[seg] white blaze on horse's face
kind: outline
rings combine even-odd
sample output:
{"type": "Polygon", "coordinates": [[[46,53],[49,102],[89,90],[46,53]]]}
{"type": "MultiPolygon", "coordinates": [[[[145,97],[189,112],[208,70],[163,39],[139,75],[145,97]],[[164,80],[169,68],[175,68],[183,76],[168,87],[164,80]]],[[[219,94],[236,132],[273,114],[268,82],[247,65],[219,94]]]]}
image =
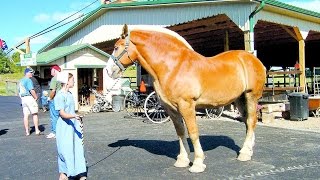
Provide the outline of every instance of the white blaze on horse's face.
{"type": "MultiPolygon", "coordinates": [[[[111,78],[115,79],[121,77],[122,73],[121,69],[115,64],[114,60],[110,57],[108,60],[106,68],[107,72],[107,73],[111,78]]],[[[111,54],[114,55],[114,52],[111,54]]]]}

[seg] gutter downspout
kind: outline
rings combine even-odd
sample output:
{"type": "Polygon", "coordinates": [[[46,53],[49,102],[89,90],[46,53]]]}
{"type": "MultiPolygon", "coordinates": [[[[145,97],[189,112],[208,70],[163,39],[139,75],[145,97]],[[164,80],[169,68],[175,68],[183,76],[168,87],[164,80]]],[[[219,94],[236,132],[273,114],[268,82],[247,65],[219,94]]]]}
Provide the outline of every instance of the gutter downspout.
{"type": "Polygon", "coordinates": [[[258,7],[249,15],[249,19],[250,31],[250,51],[253,52],[254,52],[254,23],[253,19],[254,15],[255,15],[264,8],[265,4],[265,0],[262,0],[262,1],[258,7]]]}

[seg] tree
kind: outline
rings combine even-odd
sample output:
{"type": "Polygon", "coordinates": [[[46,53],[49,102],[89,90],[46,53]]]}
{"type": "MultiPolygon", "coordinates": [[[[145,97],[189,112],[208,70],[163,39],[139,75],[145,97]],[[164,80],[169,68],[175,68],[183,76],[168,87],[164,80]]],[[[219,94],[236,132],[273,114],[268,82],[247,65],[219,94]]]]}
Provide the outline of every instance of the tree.
{"type": "Polygon", "coordinates": [[[0,74],[11,73],[10,67],[9,63],[10,65],[10,61],[8,57],[6,57],[3,51],[1,51],[0,56],[0,74]]]}
{"type": "Polygon", "coordinates": [[[20,54],[19,52],[15,52],[11,57],[12,63],[11,69],[15,72],[22,72],[24,68],[21,66],[15,65],[20,62],[20,54]]]}
{"type": "Polygon", "coordinates": [[[14,53],[11,57],[11,58],[7,56],[6,55],[3,51],[0,51],[0,74],[3,74],[17,72],[21,72],[22,70],[21,66],[17,66],[16,63],[18,63],[20,61],[20,57],[18,52],[14,53]]]}

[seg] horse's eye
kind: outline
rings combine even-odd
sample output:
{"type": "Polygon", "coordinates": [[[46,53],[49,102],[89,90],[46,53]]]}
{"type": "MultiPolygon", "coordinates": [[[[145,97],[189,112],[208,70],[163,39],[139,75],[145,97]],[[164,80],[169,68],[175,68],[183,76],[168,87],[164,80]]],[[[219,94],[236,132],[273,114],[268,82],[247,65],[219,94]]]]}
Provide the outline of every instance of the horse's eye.
{"type": "Polygon", "coordinates": [[[118,47],[114,47],[114,50],[117,51],[118,49],[118,47]]]}

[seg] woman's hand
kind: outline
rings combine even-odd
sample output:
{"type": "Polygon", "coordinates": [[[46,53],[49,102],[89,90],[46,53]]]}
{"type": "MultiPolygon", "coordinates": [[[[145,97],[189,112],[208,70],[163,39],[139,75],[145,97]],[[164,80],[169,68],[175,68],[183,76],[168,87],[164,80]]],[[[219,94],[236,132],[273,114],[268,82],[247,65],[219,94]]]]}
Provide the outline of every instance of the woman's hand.
{"type": "Polygon", "coordinates": [[[75,114],[74,118],[78,120],[80,120],[80,116],[77,114],[75,114]]]}
{"type": "Polygon", "coordinates": [[[77,120],[81,120],[83,117],[84,116],[80,115],[76,114],[75,117],[77,120]]]}

